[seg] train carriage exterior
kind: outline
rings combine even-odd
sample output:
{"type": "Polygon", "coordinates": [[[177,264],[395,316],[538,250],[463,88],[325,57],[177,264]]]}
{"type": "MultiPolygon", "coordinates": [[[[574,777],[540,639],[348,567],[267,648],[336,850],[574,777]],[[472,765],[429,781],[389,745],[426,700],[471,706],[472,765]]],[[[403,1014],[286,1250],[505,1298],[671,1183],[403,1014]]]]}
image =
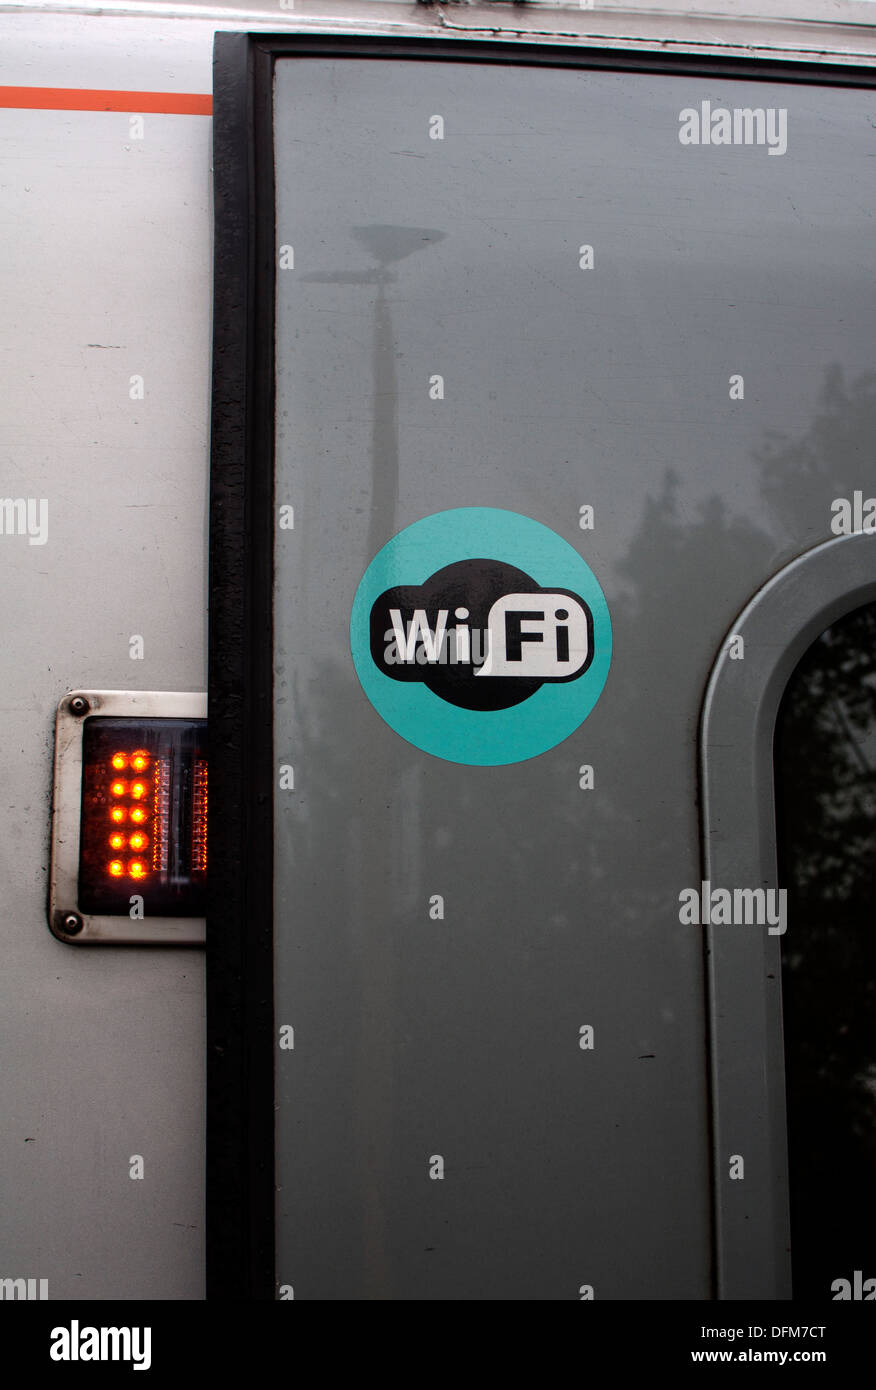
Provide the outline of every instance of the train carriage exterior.
{"type": "Polygon", "coordinates": [[[5,713],[1,1296],[100,1300],[859,1300],[876,1298],[874,1028],[873,869],[876,757],[876,503],[873,267],[876,9],[870,2],[725,4],[689,16],[640,7],[373,3],[217,6],[138,3],[0,6],[0,195],[3,211],[2,567],[5,713]]]}

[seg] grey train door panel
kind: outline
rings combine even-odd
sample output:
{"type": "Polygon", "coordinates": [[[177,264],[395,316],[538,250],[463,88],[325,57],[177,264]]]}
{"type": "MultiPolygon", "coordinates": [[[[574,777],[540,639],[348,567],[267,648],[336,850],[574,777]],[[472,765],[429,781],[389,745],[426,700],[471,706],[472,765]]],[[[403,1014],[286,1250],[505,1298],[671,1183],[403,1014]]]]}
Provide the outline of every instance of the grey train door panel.
{"type": "MultiPolygon", "coordinates": [[[[213,1268],[243,1263],[249,1292],[306,1299],[692,1299],[789,1296],[781,1164],[761,1130],[723,1134],[741,1102],[721,1023],[709,1022],[706,924],[683,909],[704,882],[697,745],[701,704],[716,659],[754,679],[755,655],[731,647],[735,617],[776,572],[832,535],[833,503],[872,481],[872,200],[866,190],[873,129],[866,73],[813,77],[807,68],[684,64],[515,45],[219,36],[216,63],[217,294],[212,535],[211,778],[241,810],[214,820],[211,998],[213,1268]],[[729,1158],[750,1142],[747,1254],[727,1245],[729,1158]],[[229,1195],[243,1170],[246,1200],[232,1217],[229,1195]],[[718,1127],[711,1147],[710,1068],[718,1127]]],[[[781,1044],[741,1029],[741,1071],[772,1068],[771,1123],[781,1131],[781,1044]]],[[[728,888],[764,886],[760,861],[731,856],[728,872],[757,874],[728,888]]],[[[768,954],[776,945],[765,924],[737,928],[768,954]]],[[[755,962],[751,1008],[764,1011],[767,985],[755,962]]]]}

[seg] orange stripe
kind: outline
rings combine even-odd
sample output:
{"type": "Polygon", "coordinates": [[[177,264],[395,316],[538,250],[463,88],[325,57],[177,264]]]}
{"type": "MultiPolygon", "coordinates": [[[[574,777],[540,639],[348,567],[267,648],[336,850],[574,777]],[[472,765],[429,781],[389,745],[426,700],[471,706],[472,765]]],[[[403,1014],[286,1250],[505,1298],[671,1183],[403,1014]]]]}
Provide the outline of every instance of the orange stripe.
{"type": "Polygon", "coordinates": [[[161,92],[120,91],[92,89],[0,86],[0,107],[9,107],[33,109],[106,111],[136,113],[212,115],[212,96],[208,94],[161,92]]]}

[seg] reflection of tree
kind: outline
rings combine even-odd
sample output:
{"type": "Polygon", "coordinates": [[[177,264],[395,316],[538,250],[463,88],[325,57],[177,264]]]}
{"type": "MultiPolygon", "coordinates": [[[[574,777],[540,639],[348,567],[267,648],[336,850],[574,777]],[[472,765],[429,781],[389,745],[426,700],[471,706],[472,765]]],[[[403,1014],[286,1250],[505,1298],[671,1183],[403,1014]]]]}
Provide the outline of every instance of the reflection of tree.
{"type": "Polygon", "coordinates": [[[826,370],[814,420],[801,440],[792,440],[775,433],[755,456],[762,470],[761,492],[774,518],[799,551],[808,536],[812,543],[827,538],[831,501],[837,497],[851,498],[855,488],[867,487],[866,477],[872,478],[872,442],[876,432],[876,375],[870,373],[858,379],[851,388],[847,387],[841,367],[834,365],[826,370]]]}
{"type": "Polygon", "coordinates": [[[876,604],[856,610],[820,636],[803,659],[789,685],[778,720],[777,762],[782,881],[789,889],[789,932],[783,943],[786,1056],[789,1092],[793,1232],[795,1241],[795,1294],[825,1297],[833,1278],[847,1277],[876,1251],[872,1198],[876,1176],[876,1050],[874,1046],[874,1010],[876,1006],[876,934],[872,925],[876,880],[876,772],[873,753],[876,742],[876,604]]]}

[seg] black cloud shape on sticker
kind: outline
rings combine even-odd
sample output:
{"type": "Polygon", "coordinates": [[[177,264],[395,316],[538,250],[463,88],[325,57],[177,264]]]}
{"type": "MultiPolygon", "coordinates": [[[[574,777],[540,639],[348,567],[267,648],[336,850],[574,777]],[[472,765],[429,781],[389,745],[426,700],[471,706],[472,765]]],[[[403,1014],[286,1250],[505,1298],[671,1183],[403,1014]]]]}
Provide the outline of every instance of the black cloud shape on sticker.
{"type": "Polygon", "coordinates": [[[542,588],[526,572],[500,561],[482,558],[456,562],[439,570],[422,585],[398,585],[384,591],[372,605],[370,617],[370,646],[372,659],[380,672],[397,681],[422,683],[442,699],[461,708],[488,711],[509,708],[531,697],[545,682],[556,683],[575,679],[587,669],[593,656],[593,625],[589,607],[571,590],[542,588]],[[569,654],[566,619],[570,616],[579,640],[587,649],[576,663],[569,654]],[[495,641],[496,606],[503,623],[500,642],[495,641]],[[487,635],[491,612],[494,617],[494,638],[487,635]],[[540,635],[539,620],[554,624],[540,635]],[[536,666],[535,673],[516,674],[517,663],[522,671],[536,666]],[[546,603],[539,608],[537,595],[546,595],[546,603]],[[564,669],[571,659],[573,667],[568,675],[564,669]]]}

